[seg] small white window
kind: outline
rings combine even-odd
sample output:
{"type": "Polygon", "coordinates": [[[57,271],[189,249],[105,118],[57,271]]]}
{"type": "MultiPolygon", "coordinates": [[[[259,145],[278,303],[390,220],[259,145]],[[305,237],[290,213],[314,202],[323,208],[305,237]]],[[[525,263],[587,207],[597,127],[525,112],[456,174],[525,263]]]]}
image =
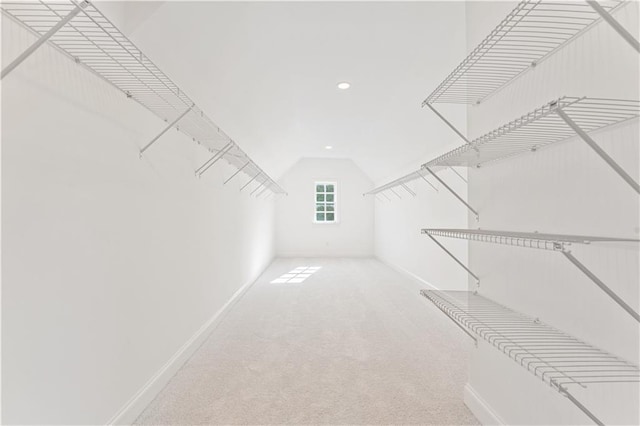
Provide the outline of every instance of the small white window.
{"type": "Polygon", "coordinates": [[[315,182],[315,205],[314,222],[319,223],[333,223],[337,221],[337,187],[336,182],[315,182]]]}

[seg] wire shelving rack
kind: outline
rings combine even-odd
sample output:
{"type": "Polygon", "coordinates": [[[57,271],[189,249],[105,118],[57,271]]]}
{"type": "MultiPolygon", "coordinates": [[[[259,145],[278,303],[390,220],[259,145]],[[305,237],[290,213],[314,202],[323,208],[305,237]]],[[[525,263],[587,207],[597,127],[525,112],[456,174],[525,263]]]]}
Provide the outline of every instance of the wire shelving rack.
{"type": "Polygon", "coordinates": [[[28,29],[38,37],[35,43],[2,70],[2,79],[6,76],[43,44],[48,42],[75,61],[114,86],[167,123],[166,127],[139,151],[141,155],[169,130],[175,127],[194,141],[208,149],[214,156],[195,172],[199,177],[214,163],[223,159],[250,178],[259,194],[267,190],[277,194],[287,193],[267,174],[222,130],[164,73],[89,1],[34,1],[16,2],[8,1],[0,3],[0,7],[5,14],[28,29]]]}
{"type": "Polygon", "coordinates": [[[480,137],[424,164],[423,168],[447,166],[478,167],[485,163],[533,151],[548,145],[568,139],[577,135],[586,143],[617,173],[638,193],[640,193],[640,185],[613,160],[593,139],[588,133],[640,117],[640,100],[630,100],[577,97],[562,97],[549,103],[480,137]]]}
{"type": "Polygon", "coordinates": [[[576,131],[557,113],[563,111],[583,132],[587,133],[636,118],[640,115],[640,101],[634,100],[606,99],[580,97],[560,97],[502,126],[424,164],[424,167],[445,166],[477,167],[485,163],[533,151],[550,144],[576,136],[576,131]]]}
{"type": "MultiPolygon", "coordinates": [[[[383,196],[390,201],[394,199],[385,193],[389,192],[399,199],[403,197],[394,189],[404,189],[402,190],[415,198],[416,194],[407,184],[417,180],[422,180],[425,182],[435,190],[439,191],[427,178],[430,173],[425,173],[421,168],[408,174],[407,174],[388,183],[375,188],[363,194],[365,196],[370,195],[374,196],[379,195],[383,196]]],[[[443,170],[446,167],[437,167],[437,171],[443,170]]]]}
{"type": "Polygon", "coordinates": [[[423,106],[439,103],[475,104],[480,103],[526,71],[537,65],[603,18],[618,31],[626,32],[626,39],[638,50],[637,43],[629,33],[611,16],[625,1],[609,1],[601,2],[524,0],[518,4],[478,46],[451,72],[423,102],[423,106]]]}
{"type": "Polygon", "coordinates": [[[479,282],[479,277],[474,273],[434,237],[454,238],[489,243],[552,251],[559,252],[576,267],[614,301],[638,322],[640,322],[640,314],[617,294],[571,253],[571,244],[611,243],[631,243],[636,244],[640,243],[640,239],[611,237],[553,234],[489,230],[426,228],[420,232],[426,235],[441,248],[472,276],[479,282]]]}
{"type": "MultiPolygon", "coordinates": [[[[612,15],[625,4],[627,0],[610,0],[599,2],[590,0],[578,1],[522,0],[506,17],[435,89],[421,104],[429,108],[467,144],[471,143],[468,138],[432,106],[437,103],[470,104],[480,104],[530,69],[536,66],[601,20],[609,25],[640,54],[640,43],[612,15]]],[[[634,187],[640,194],[640,188],[636,183],[634,187]]]]}
{"type": "Polygon", "coordinates": [[[430,175],[438,181],[472,212],[478,219],[479,213],[442,180],[436,173],[446,168],[450,168],[455,171],[454,167],[480,167],[484,164],[530,152],[534,152],[541,148],[578,136],[585,143],[615,172],[639,194],[640,185],[605,151],[597,143],[589,133],[636,119],[640,116],[640,100],[630,100],[578,97],[560,97],[492,131],[458,147],[422,165],[422,169],[428,173],[414,172],[375,189],[368,194],[374,194],[400,186],[412,180],[430,175]]]}
{"type": "MultiPolygon", "coordinates": [[[[532,374],[567,398],[597,424],[605,424],[598,416],[597,407],[586,407],[594,398],[585,398],[586,394],[594,392],[602,392],[603,386],[623,386],[640,382],[640,370],[638,366],[604,351],[537,320],[512,310],[474,292],[422,290],[421,294],[428,299],[474,340],[481,339],[502,352],[532,374]]],[[[628,424],[636,424],[637,418],[626,422],[628,424]]]]}
{"type": "MultiPolygon", "coordinates": [[[[640,185],[593,140],[592,132],[636,118],[640,115],[640,103],[636,100],[582,98],[559,98],[474,140],[470,140],[433,106],[439,103],[469,105],[480,104],[564,47],[601,20],[612,27],[635,51],[640,53],[640,43],[613,17],[626,1],[571,1],[523,0],[427,97],[421,105],[427,107],[464,141],[464,145],[426,163],[421,167],[440,180],[433,170],[444,167],[479,167],[486,163],[537,150],[548,145],[578,136],[630,186],[640,195],[640,185]]],[[[603,424],[595,406],[602,395],[612,386],[616,388],[632,385],[635,399],[624,407],[636,408],[631,417],[618,422],[632,424],[638,423],[637,403],[640,372],[638,366],[616,357],[538,321],[511,310],[473,292],[448,292],[422,290],[423,294],[473,338],[479,337],[501,351],[563,395],[597,424],[603,424]]],[[[479,282],[480,278],[443,245],[437,236],[559,252],[639,323],[640,315],[571,253],[571,244],[620,243],[639,243],[637,239],[461,229],[422,229],[424,233],[479,282]]],[[[479,214],[456,193],[447,187],[471,212],[479,214]]]]}

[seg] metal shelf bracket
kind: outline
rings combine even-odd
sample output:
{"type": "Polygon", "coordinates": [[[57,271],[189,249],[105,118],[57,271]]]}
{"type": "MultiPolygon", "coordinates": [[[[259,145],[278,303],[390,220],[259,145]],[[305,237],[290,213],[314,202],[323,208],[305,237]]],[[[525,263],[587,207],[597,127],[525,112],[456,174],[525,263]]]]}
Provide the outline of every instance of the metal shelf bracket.
{"type": "Polygon", "coordinates": [[[251,191],[249,195],[252,195],[266,184],[267,180],[264,180],[264,181],[259,184],[261,185],[259,185],[251,191]]]}
{"type": "Polygon", "coordinates": [[[477,211],[472,207],[460,196],[450,187],[439,177],[438,177],[436,173],[432,171],[430,167],[423,167],[450,192],[462,203],[472,212],[474,213],[477,222],[479,219],[479,215],[477,211]]]}
{"type": "Polygon", "coordinates": [[[172,128],[183,118],[193,109],[193,105],[188,108],[170,124],[166,127],[155,137],[146,145],[141,149],[139,153],[140,157],[142,157],[143,153],[149,148],[162,136],[168,131],[172,128]]]}
{"type": "Polygon", "coordinates": [[[588,134],[565,113],[561,108],[557,108],[555,111],[558,116],[586,143],[622,178],[638,193],[640,194],[640,185],[627,173],[621,168],[619,164],[604,151],[588,134]]]}
{"type": "Polygon", "coordinates": [[[432,240],[446,253],[452,258],[463,268],[466,270],[468,274],[472,276],[477,282],[477,284],[479,284],[480,280],[478,276],[473,273],[468,267],[453,254],[443,245],[434,237],[430,234],[426,232],[423,231],[424,235],[425,234],[432,240]]]}
{"type": "Polygon", "coordinates": [[[269,185],[265,185],[262,190],[257,193],[255,197],[258,198],[269,188],[269,185]]]}
{"type": "Polygon", "coordinates": [[[564,396],[568,399],[578,408],[592,420],[596,425],[601,426],[605,426],[605,424],[601,421],[589,410],[581,403],[567,391],[565,387],[559,385],[559,390],[560,394],[564,396]]]}
{"type": "Polygon", "coordinates": [[[449,167],[449,169],[457,175],[460,179],[466,183],[468,183],[467,179],[465,178],[457,171],[452,167],[449,167]]]}
{"type": "Polygon", "coordinates": [[[417,194],[412,190],[404,183],[401,183],[401,185],[408,193],[414,197],[416,197],[417,194]]]}
{"type": "Polygon", "coordinates": [[[466,142],[464,143],[470,144],[470,142],[458,129],[441,114],[429,103],[425,101],[422,106],[426,106],[430,109],[448,126],[461,138],[466,142]]]}
{"type": "Polygon", "coordinates": [[[585,0],[600,16],[606,22],[640,54],[640,43],[634,38],[632,34],[628,32],[625,28],[621,26],[619,22],[609,13],[596,1],[592,0],[585,0]]]}
{"type": "Polygon", "coordinates": [[[419,176],[428,184],[437,192],[439,192],[437,188],[437,187],[427,180],[425,176],[420,173],[420,171],[418,171],[419,176]]]}
{"type": "Polygon", "coordinates": [[[394,194],[400,199],[402,199],[402,198],[396,191],[395,192],[393,188],[389,188],[390,191],[394,194]]]}
{"type": "Polygon", "coordinates": [[[584,274],[592,281],[612,299],[638,322],[640,323],[640,315],[632,308],[628,304],[587,268],[587,267],[571,254],[571,251],[563,249],[561,253],[584,274]]]}
{"type": "Polygon", "coordinates": [[[225,185],[230,181],[237,175],[252,162],[249,159],[243,166],[239,168],[228,178],[223,182],[223,185],[225,185]]]}
{"type": "Polygon", "coordinates": [[[242,190],[251,184],[261,173],[262,172],[258,172],[245,184],[240,188],[240,192],[242,192],[242,190]]]}
{"type": "Polygon", "coordinates": [[[199,178],[212,166],[218,161],[234,146],[234,142],[230,142],[226,145],[209,159],[200,167],[194,172],[199,178]]]}

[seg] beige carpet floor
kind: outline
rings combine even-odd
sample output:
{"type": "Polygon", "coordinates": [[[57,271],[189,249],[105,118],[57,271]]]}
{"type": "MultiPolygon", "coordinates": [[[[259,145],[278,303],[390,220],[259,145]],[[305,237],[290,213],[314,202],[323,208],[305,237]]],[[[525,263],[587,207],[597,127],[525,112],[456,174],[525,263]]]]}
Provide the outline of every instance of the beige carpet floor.
{"type": "Polygon", "coordinates": [[[139,424],[479,424],[462,401],[471,340],[429,302],[418,294],[420,284],[373,259],[277,259],[226,316],[206,341],[137,420],[139,424]],[[296,271],[296,277],[285,276],[273,284],[280,276],[300,267],[317,267],[296,271]]]}

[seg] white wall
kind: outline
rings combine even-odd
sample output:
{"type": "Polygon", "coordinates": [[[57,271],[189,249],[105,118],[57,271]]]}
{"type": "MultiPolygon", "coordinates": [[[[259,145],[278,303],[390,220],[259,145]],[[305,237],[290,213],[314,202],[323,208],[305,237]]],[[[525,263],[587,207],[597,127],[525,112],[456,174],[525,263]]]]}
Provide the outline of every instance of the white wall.
{"type": "MultiPolygon", "coordinates": [[[[639,238],[638,195],[620,178],[580,139],[574,139],[528,154],[469,170],[469,201],[480,210],[480,227],[490,229],[639,238]]],[[[584,340],[638,364],[639,325],[559,253],[472,242],[470,246],[470,266],[481,278],[481,294],[541,320],[584,340]]],[[[602,22],[483,104],[468,108],[468,135],[474,138],[563,95],[631,99],[639,99],[639,73],[637,53],[606,24],[602,22]]],[[[590,420],[561,395],[552,391],[529,373],[513,371],[520,366],[497,351],[481,345],[472,357],[469,383],[475,392],[508,424],[589,424],[590,420]]],[[[636,245],[572,246],[572,252],[637,310],[639,297],[638,249],[636,245]]],[[[638,125],[636,121],[593,134],[594,139],[638,181],[639,172],[638,125]]],[[[514,7],[514,3],[468,2],[467,8],[468,48],[469,52],[514,7]]],[[[620,421],[621,405],[631,410],[638,424],[638,401],[631,399],[638,388],[631,390],[626,387],[622,393],[611,387],[588,406],[604,420],[620,421]]],[[[638,36],[638,2],[631,2],[616,14],[621,23],[638,36]]]]}
{"type": "Polygon", "coordinates": [[[372,182],[350,159],[302,158],[280,179],[280,183],[288,192],[288,196],[278,199],[276,203],[276,245],[277,255],[283,257],[369,257],[373,255],[373,200],[361,195],[372,188],[372,182]],[[337,182],[337,201],[338,223],[314,223],[314,185],[316,181],[326,181],[337,182]]]}
{"type": "MultiPolygon", "coordinates": [[[[388,265],[411,275],[431,286],[441,289],[466,289],[468,273],[425,235],[420,232],[422,228],[466,228],[468,223],[475,223],[474,216],[449,192],[427,173],[427,179],[435,186],[436,190],[420,179],[407,184],[418,195],[414,197],[402,188],[394,189],[402,198],[401,200],[389,190],[375,198],[375,256],[388,265]]],[[[463,141],[443,122],[433,112],[426,108],[420,109],[420,102],[435,88],[432,75],[439,75],[444,79],[466,54],[467,45],[464,27],[460,26],[453,32],[449,27],[446,36],[447,54],[429,57],[431,73],[423,79],[423,83],[409,88],[416,96],[415,107],[422,117],[423,133],[416,140],[416,151],[422,154],[413,157],[402,169],[387,169],[385,178],[374,183],[379,186],[419,169],[422,164],[460,145],[463,141]]],[[[463,134],[466,130],[466,109],[459,105],[440,105],[436,108],[453,123],[463,134]]],[[[467,196],[467,183],[450,170],[443,170],[437,174],[463,198],[467,196]]],[[[450,240],[443,243],[463,262],[467,262],[468,243],[463,240],[450,240]]],[[[460,21],[464,22],[465,10],[463,2],[449,2],[448,5],[457,4],[461,8],[454,13],[460,21]]],[[[444,32],[424,43],[438,43],[437,37],[444,32]]],[[[460,168],[459,173],[466,177],[466,170],[460,168]]]]}
{"type": "MultiPolygon", "coordinates": [[[[241,175],[223,187],[221,181],[233,172],[229,165],[216,165],[199,181],[192,173],[210,154],[174,129],[165,135],[139,160],[137,151],[163,128],[164,123],[121,93],[49,46],[44,46],[2,81],[2,295],[2,421],[7,424],[100,424],[109,421],[242,286],[253,281],[270,262],[274,254],[274,201],[256,200],[238,190],[247,178],[241,175]]],[[[33,36],[3,17],[2,62],[13,58],[33,41],[33,36]]]]}
{"type": "MultiPolygon", "coordinates": [[[[420,179],[407,183],[408,187],[418,195],[414,197],[401,187],[393,189],[401,198],[389,191],[376,197],[375,206],[375,251],[376,257],[387,264],[410,274],[438,289],[453,289],[462,290],[467,288],[467,272],[462,268],[427,236],[420,233],[422,228],[467,228],[469,210],[427,172],[423,171],[424,175],[436,189],[420,179]]],[[[437,175],[461,196],[466,199],[467,183],[448,168],[437,175]]],[[[466,264],[468,245],[466,240],[440,240],[462,262],[466,264]]],[[[421,166],[418,162],[397,175],[401,176],[416,170],[421,166]]],[[[449,149],[444,150],[424,159],[423,163],[449,149]]],[[[465,178],[466,170],[460,169],[459,173],[465,178]]]]}

